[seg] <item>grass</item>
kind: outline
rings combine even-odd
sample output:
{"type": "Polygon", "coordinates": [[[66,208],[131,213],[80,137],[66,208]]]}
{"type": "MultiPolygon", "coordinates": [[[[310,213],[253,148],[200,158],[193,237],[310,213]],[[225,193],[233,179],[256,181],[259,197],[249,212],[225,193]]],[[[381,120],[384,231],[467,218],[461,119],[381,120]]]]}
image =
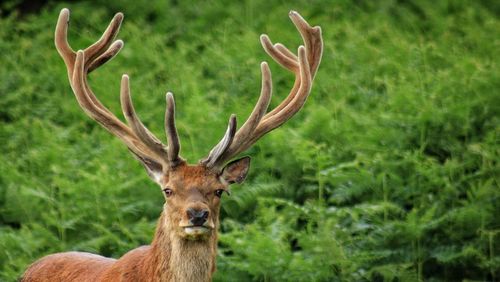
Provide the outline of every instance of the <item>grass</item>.
{"type": "MultiPolygon", "coordinates": [[[[91,83],[99,97],[114,113],[121,113],[118,100],[120,74],[129,73],[135,106],[142,120],[160,137],[162,132],[164,93],[169,89],[176,95],[178,128],[183,146],[182,155],[193,163],[205,155],[223,134],[229,114],[236,113],[240,122],[249,114],[257,98],[260,85],[259,62],[268,59],[257,41],[261,32],[288,46],[299,46],[300,38],[286,15],[291,8],[300,12],[312,25],[322,25],[326,49],[310,99],[300,113],[281,128],[261,139],[247,154],[254,159],[247,183],[233,189],[232,197],[224,197],[216,281],[450,281],[465,280],[496,281],[500,279],[499,133],[500,81],[499,67],[500,6],[493,1],[294,1],[207,1],[194,4],[183,1],[123,1],[112,3],[97,0],[69,4],[54,2],[31,14],[17,14],[11,7],[12,1],[1,4],[0,25],[0,165],[0,281],[14,281],[31,262],[46,254],[76,249],[116,257],[137,246],[149,243],[164,199],[124,146],[81,112],[70,90],[63,63],[53,47],[53,31],[59,10],[64,6],[72,10],[69,40],[76,49],[95,41],[115,12],[123,11],[126,18],[120,34],[126,46],[118,57],[91,75],[91,83]]],[[[293,83],[293,77],[271,62],[275,89],[271,107],[280,103],[293,83]]]]}

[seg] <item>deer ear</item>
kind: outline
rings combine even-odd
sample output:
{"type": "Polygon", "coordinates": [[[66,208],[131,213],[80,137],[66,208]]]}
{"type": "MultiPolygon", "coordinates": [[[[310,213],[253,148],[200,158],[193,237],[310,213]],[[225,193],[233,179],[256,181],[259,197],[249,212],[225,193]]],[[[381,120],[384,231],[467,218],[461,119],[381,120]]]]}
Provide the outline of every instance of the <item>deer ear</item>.
{"type": "Polygon", "coordinates": [[[144,167],[150,178],[156,183],[160,185],[161,185],[161,178],[163,174],[163,172],[162,165],[156,161],[150,158],[140,156],[132,151],[130,149],[130,151],[137,160],[139,160],[144,167]]]}
{"type": "Polygon", "coordinates": [[[220,177],[225,181],[230,184],[235,183],[242,183],[245,179],[249,170],[250,166],[250,157],[247,156],[237,160],[233,161],[226,165],[222,172],[220,177]]]}

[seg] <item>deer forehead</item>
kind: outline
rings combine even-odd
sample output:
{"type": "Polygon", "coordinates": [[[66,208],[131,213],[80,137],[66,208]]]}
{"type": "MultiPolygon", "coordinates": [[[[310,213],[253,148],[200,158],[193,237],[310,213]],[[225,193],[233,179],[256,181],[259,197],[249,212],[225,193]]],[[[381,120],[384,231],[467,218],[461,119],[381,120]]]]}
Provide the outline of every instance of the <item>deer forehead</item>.
{"type": "Polygon", "coordinates": [[[164,177],[162,182],[162,186],[172,188],[186,190],[190,190],[194,189],[201,190],[208,190],[225,187],[226,185],[219,180],[219,175],[203,166],[199,165],[181,165],[170,171],[164,177]]]}

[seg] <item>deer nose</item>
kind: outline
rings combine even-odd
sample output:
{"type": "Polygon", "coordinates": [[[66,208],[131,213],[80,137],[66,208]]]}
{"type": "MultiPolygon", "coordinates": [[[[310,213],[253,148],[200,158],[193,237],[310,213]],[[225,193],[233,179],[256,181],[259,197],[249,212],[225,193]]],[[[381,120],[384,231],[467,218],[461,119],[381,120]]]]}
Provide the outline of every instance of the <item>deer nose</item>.
{"type": "Polygon", "coordinates": [[[192,224],[194,226],[202,226],[206,221],[208,217],[209,213],[210,212],[206,209],[204,209],[198,210],[193,208],[189,208],[187,209],[187,213],[189,220],[190,224],[192,224]]]}

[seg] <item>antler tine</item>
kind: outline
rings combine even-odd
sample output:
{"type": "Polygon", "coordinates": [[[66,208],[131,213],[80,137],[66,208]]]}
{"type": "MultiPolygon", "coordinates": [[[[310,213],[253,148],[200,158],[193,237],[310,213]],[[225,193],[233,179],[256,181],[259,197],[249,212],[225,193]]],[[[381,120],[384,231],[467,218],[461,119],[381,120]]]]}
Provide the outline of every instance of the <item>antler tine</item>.
{"type": "Polygon", "coordinates": [[[284,55],[288,57],[289,58],[294,61],[298,61],[298,57],[294,54],[286,47],[281,43],[277,43],[274,45],[274,49],[275,48],[284,55]]]}
{"type": "Polygon", "coordinates": [[[300,14],[295,11],[291,11],[289,14],[290,18],[295,25],[301,35],[305,45],[307,52],[311,70],[311,78],[314,79],[316,73],[320,63],[322,55],[323,47],[322,37],[321,33],[321,29],[319,26],[311,27],[300,14]]]}
{"type": "Polygon", "coordinates": [[[236,117],[233,113],[230,117],[227,129],[224,136],[221,140],[210,152],[208,156],[204,159],[199,162],[209,168],[215,167],[220,163],[222,154],[226,151],[233,141],[236,131],[237,124],[236,123],[236,117]]]}
{"type": "Polygon", "coordinates": [[[272,79],[271,72],[267,63],[262,61],[261,66],[262,80],[261,93],[258,101],[252,112],[247,120],[243,125],[238,131],[234,139],[234,144],[239,144],[241,141],[246,140],[259,124],[262,118],[265,114],[269,105],[271,99],[272,93],[272,79]]]}
{"type": "Polygon", "coordinates": [[[261,43],[265,51],[279,64],[283,67],[292,71],[294,71],[298,69],[298,64],[297,60],[294,60],[285,54],[281,53],[279,49],[275,48],[275,47],[267,35],[263,34],[260,38],[261,43]]]}
{"type": "Polygon", "coordinates": [[[176,166],[180,162],[182,162],[182,158],[179,155],[180,149],[181,147],[178,134],[175,123],[175,101],[172,93],[168,91],[166,95],[166,99],[167,105],[165,115],[165,132],[167,136],[168,146],[168,154],[169,162],[172,166],[176,166]]]}
{"type": "Polygon", "coordinates": [[[103,50],[107,50],[117,35],[124,17],[121,12],[115,14],[115,15],[106,29],[100,39],[90,46],[85,49],[84,51],[88,59],[87,59],[90,64],[92,62],[103,53],[103,50]]]}
{"type": "Polygon", "coordinates": [[[87,72],[90,73],[97,68],[113,58],[120,52],[123,47],[123,41],[119,40],[116,40],[110,45],[108,49],[89,64],[87,72]]]}
{"type": "MultiPolygon", "coordinates": [[[[305,46],[300,46],[298,50],[298,56],[292,53],[281,43],[273,44],[267,35],[261,35],[261,43],[265,51],[279,64],[283,67],[295,73],[296,79],[291,91],[287,97],[275,108],[265,115],[269,101],[262,108],[261,99],[264,94],[262,93],[260,98],[251,115],[243,127],[239,129],[232,143],[217,161],[212,166],[218,168],[226,161],[243,151],[247,149],[261,137],[265,134],[281,125],[289,119],[302,108],[310,92],[313,78],[314,78],[321,59],[323,45],[321,35],[321,31],[320,27],[311,27],[296,11],[291,11],[289,16],[301,35],[305,46]]],[[[269,72],[269,80],[265,77],[263,68],[263,92],[265,83],[271,83],[269,72]]],[[[269,87],[269,99],[270,97],[270,85],[269,87]]]]}
{"type": "Polygon", "coordinates": [[[133,106],[130,93],[129,79],[128,75],[123,75],[121,83],[121,92],[120,97],[122,109],[124,115],[126,119],[132,130],[139,139],[147,146],[152,149],[157,156],[162,159],[164,164],[168,164],[169,162],[168,158],[166,158],[167,155],[166,146],[147,129],[140,120],[137,115],[133,106]]]}
{"type": "Polygon", "coordinates": [[[55,42],[56,48],[63,59],[67,67],[68,74],[70,81],[72,78],[72,73],[74,68],[74,64],[76,56],[76,54],[70,46],[67,40],[67,34],[69,19],[69,10],[65,8],[61,10],[56,26],[55,33],[55,42]]]}

